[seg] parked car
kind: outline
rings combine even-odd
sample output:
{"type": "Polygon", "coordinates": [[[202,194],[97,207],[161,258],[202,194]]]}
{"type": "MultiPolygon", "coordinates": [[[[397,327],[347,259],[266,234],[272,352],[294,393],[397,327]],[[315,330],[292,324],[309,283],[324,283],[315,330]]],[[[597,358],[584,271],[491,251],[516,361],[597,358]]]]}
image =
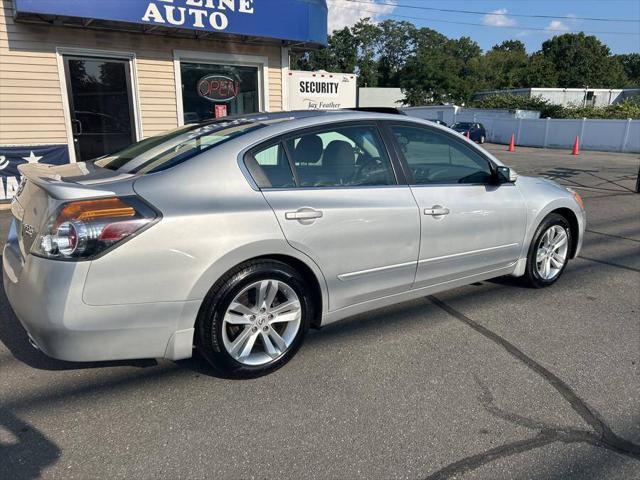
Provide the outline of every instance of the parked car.
{"type": "Polygon", "coordinates": [[[431,122],[401,115],[355,112],[297,112],[236,117],[185,126],[94,161],[63,166],[20,165],[23,180],[12,204],[13,219],[3,257],[4,286],[8,299],[35,346],[51,357],[75,362],[157,357],[176,360],[191,357],[194,348],[225,376],[250,377],[268,373],[288,362],[300,347],[309,327],[321,327],[349,316],[497,276],[514,275],[536,288],[553,285],[580,250],[585,228],[585,213],[579,195],[547,179],[520,176],[471,141],[431,122]]]}
{"type": "Polygon", "coordinates": [[[475,142],[480,144],[484,144],[486,140],[486,131],[484,126],[480,123],[463,122],[459,122],[452,125],[451,127],[453,130],[466,136],[475,142]]]}

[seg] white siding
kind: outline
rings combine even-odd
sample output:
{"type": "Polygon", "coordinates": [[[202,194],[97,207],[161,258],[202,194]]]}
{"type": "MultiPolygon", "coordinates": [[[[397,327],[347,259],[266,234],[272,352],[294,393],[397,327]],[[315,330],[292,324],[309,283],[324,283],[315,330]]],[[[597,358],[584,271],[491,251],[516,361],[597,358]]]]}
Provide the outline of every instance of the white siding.
{"type": "Polygon", "coordinates": [[[208,51],[263,56],[269,59],[268,79],[269,105],[271,111],[282,110],[282,83],[281,52],[279,46],[174,38],[148,34],[113,32],[65,27],[19,23],[13,22],[11,0],[0,0],[0,145],[56,144],[69,143],[65,127],[62,92],[59,75],[56,48],[74,48],[115,51],[136,54],[135,71],[139,88],[140,118],[144,136],[154,135],[175,127],[178,122],[173,56],[173,50],[208,51]]]}

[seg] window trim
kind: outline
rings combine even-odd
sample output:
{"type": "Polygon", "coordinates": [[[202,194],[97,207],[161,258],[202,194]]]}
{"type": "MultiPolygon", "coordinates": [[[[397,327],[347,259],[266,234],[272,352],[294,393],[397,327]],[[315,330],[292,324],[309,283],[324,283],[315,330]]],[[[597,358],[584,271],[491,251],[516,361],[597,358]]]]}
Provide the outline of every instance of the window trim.
{"type": "Polygon", "coordinates": [[[408,185],[402,166],[388,142],[380,121],[376,120],[357,120],[321,124],[293,130],[283,133],[250,148],[241,156],[243,169],[247,172],[252,184],[256,186],[258,190],[271,191],[309,190],[314,189],[322,190],[356,188],[360,189],[367,188],[391,188],[408,185]],[[301,186],[295,162],[287,145],[288,140],[306,135],[333,129],[338,130],[342,128],[357,127],[359,126],[372,127],[377,133],[382,147],[388,158],[395,183],[388,185],[361,185],[307,186],[301,186]],[[271,187],[263,188],[257,184],[245,162],[246,155],[250,155],[255,159],[254,154],[279,143],[283,144],[284,148],[294,179],[296,187],[288,188],[271,187]]]}
{"type": "Polygon", "coordinates": [[[298,171],[295,165],[295,162],[287,144],[287,140],[281,137],[280,143],[282,147],[288,162],[294,180],[295,188],[304,188],[301,185],[298,171]]]}
{"type": "Polygon", "coordinates": [[[245,175],[250,181],[252,188],[259,191],[266,190],[285,190],[292,189],[292,187],[262,187],[255,178],[252,173],[252,169],[247,165],[246,158],[251,158],[255,163],[259,165],[255,156],[255,154],[259,153],[275,146],[280,145],[287,159],[295,186],[294,188],[298,188],[299,182],[297,177],[297,173],[293,167],[289,156],[287,152],[286,144],[284,144],[281,137],[278,136],[249,149],[243,154],[239,163],[242,170],[245,175]]]}
{"type": "Polygon", "coordinates": [[[269,58],[266,56],[239,54],[233,53],[234,54],[219,53],[207,51],[174,50],[173,55],[173,62],[176,102],[177,126],[184,126],[184,109],[182,93],[182,87],[181,62],[191,63],[189,62],[217,65],[239,66],[257,68],[258,88],[258,112],[270,112],[270,102],[269,91],[270,87],[269,76],[269,58]]]}
{"type": "Polygon", "coordinates": [[[443,136],[451,138],[454,142],[458,142],[463,147],[475,153],[488,163],[493,179],[497,174],[497,165],[479,149],[472,145],[468,145],[454,134],[424,124],[405,121],[392,120],[394,121],[385,120],[383,127],[386,131],[393,146],[395,153],[402,165],[409,185],[413,187],[471,186],[482,186],[493,185],[494,181],[478,183],[414,183],[413,175],[408,162],[405,157],[400,145],[391,128],[395,126],[406,127],[412,127],[442,134],[443,136]]]}

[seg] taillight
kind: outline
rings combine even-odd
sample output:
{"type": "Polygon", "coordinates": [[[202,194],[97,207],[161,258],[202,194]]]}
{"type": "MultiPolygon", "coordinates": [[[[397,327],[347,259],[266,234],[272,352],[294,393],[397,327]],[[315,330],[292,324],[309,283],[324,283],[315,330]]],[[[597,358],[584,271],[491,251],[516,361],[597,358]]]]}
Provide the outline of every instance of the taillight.
{"type": "Polygon", "coordinates": [[[31,253],[49,258],[70,260],[92,258],[102,253],[128,238],[138,233],[157,219],[158,215],[153,209],[136,197],[113,198],[76,201],[65,204],[53,215],[44,231],[40,233],[33,243],[31,253]]]}

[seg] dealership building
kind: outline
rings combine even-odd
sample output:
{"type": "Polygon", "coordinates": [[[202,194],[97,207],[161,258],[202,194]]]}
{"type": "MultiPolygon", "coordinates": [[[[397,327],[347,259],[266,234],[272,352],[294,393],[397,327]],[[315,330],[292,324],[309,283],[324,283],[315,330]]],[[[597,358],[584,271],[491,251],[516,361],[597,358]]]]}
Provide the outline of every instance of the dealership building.
{"type": "Polygon", "coordinates": [[[0,0],[0,173],[3,178],[0,198],[11,198],[17,183],[17,164],[28,162],[57,163],[86,160],[116,151],[133,142],[185,124],[236,114],[287,109],[289,48],[321,48],[327,41],[327,4],[323,0],[0,0]]]}

